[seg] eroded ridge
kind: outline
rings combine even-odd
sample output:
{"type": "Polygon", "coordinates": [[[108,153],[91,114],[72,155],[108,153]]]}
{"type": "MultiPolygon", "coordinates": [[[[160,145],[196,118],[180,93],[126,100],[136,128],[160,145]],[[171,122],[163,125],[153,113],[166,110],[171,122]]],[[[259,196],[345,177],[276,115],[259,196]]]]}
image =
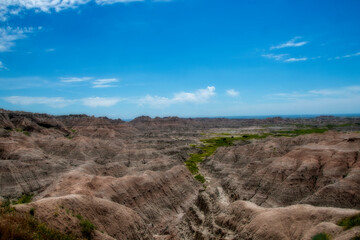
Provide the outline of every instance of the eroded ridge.
{"type": "Polygon", "coordinates": [[[0,218],[0,226],[14,212],[28,221],[35,221],[53,234],[63,234],[64,239],[90,238],[95,239],[309,239],[321,233],[334,239],[350,239],[360,235],[360,229],[356,224],[350,228],[338,225],[341,219],[350,219],[359,212],[359,179],[360,119],[324,117],[310,119],[292,119],[272,118],[260,120],[237,119],[205,119],[157,118],[141,117],[129,122],[81,115],[57,116],[19,112],[3,111],[0,115],[0,193],[2,204],[0,218]]]}

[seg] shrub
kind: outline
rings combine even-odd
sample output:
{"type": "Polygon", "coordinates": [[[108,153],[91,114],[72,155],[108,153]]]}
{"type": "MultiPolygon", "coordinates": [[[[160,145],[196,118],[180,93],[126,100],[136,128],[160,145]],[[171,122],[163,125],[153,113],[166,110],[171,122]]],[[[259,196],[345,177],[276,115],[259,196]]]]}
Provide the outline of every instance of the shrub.
{"type": "Polygon", "coordinates": [[[324,233],[319,233],[312,237],[312,240],[330,240],[330,236],[328,234],[324,233]]]}
{"type": "Polygon", "coordinates": [[[30,203],[33,197],[33,194],[24,194],[13,204],[19,204],[30,203]]]}
{"type": "Polygon", "coordinates": [[[31,216],[34,216],[35,212],[35,209],[33,208],[31,208],[29,212],[31,216]]]}
{"type": "Polygon", "coordinates": [[[205,183],[206,180],[205,180],[204,176],[200,175],[202,174],[197,174],[195,177],[195,179],[202,183],[205,183]]]}
{"type": "Polygon", "coordinates": [[[44,224],[37,221],[36,219],[29,215],[25,216],[18,213],[6,213],[0,215],[0,240],[44,240],[48,239],[59,240],[75,240],[74,236],[63,234],[55,230],[49,228],[44,224]]]}
{"type": "Polygon", "coordinates": [[[82,229],[82,233],[84,237],[88,238],[86,239],[91,239],[91,235],[94,230],[95,230],[95,226],[88,220],[87,219],[83,219],[82,221],[81,219],[80,225],[82,229]]]}
{"type": "Polygon", "coordinates": [[[357,214],[355,215],[341,219],[337,224],[340,226],[343,226],[346,230],[356,226],[359,226],[360,224],[360,214],[357,214]]]}

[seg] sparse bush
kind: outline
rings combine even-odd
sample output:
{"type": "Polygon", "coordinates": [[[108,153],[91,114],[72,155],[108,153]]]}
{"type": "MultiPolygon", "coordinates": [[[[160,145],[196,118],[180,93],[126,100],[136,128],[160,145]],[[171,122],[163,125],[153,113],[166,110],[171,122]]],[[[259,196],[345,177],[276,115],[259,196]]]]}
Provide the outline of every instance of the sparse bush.
{"type": "Polygon", "coordinates": [[[74,216],[80,220],[83,220],[83,218],[80,214],[77,214],[74,216]]]}
{"type": "Polygon", "coordinates": [[[95,230],[95,226],[88,220],[86,219],[82,219],[84,220],[81,220],[80,224],[82,229],[82,233],[84,237],[88,238],[86,239],[91,239],[92,232],[95,230]]]}
{"type": "Polygon", "coordinates": [[[0,240],[44,240],[48,239],[61,240],[75,240],[74,236],[63,234],[55,230],[49,228],[44,224],[39,222],[33,217],[28,215],[26,216],[22,215],[19,213],[4,213],[0,215],[0,240]]]}
{"type": "Polygon", "coordinates": [[[33,194],[24,194],[13,204],[21,204],[30,203],[33,197],[33,194]]]}
{"type": "Polygon", "coordinates": [[[206,180],[205,180],[204,176],[200,175],[202,174],[197,174],[195,177],[195,179],[202,183],[205,183],[206,180]]]}
{"type": "Polygon", "coordinates": [[[27,131],[23,131],[23,134],[27,136],[30,136],[30,133],[27,131]]]}
{"type": "Polygon", "coordinates": [[[330,236],[328,234],[324,233],[319,233],[312,237],[312,240],[330,240],[330,236]]]}
{"type": "Polygon", "coordinates": [[[342,219],[337,223],[339,226],[343,226],[346,230],[356,226],[359,226],[360,224],[360,214],[356,214],[356,215],[348,217],[342,219]]]}

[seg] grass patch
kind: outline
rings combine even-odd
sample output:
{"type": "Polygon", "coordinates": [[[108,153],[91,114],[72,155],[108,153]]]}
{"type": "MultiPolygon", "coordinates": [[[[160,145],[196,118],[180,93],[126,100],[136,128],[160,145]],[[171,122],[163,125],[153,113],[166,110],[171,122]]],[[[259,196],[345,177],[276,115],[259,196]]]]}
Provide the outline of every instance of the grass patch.
{"type": "Polygon", "coordinates": [[[87,239],[91,239],[92,232],[95,230],[95,226],[88,220],[87,219],[83,219],[82,221],[81,219],[80,225],[82,229],[81,231],[82,231],[83,236],[87,238],[87,239]]]}
{"type": "Polygon", "coordinates": [[[4,213],[0,214],[0,240],[45,240],[49,239],[58,240],[75,240],[76,238],[70,235],[63,234],[57,231],[50,228],[46,225],[38,221],[30,215],[23,215],[19,213],[14,212],[10,213],[4,213]]]}
{"type": "Polygon", "coordinates": [[[33,194],[24,194],[16,201],[12,203],[15,204],[21,204],[30,203],[33,197],[33,194]]]}
{"type": "Polygon", "coordinates": [[[203,175],[199,174],[198,173],[195,177],[195,179],[202,183],[206,183],[204,182],[206,181],[203,175]]]}
{"type": "Polygon", "coordinates": [[[324,233],[321,233],[317,234],[310,239],[314,240],[330,240],[330,236],[328,234],[324,233]]]}
{"type": "Polygon", "coordinates": [[[337,224],[340,226],[343,226],[345,230],[349,229],[356,226],[360,226],[360,214],[357,214],[355,215],[341,219],[337,224]]]}
{"type": "Polygon", "coordinates": [[[63,136],[69,139],[73,139],[74,137],[74,136],[68,133],[69,134],[66,134],[63,136]]]}
{"type": "Polygon", "coordinates": [[[92,233],[95,229],[95,225],[90,222],[89,220],[84,218],[81,214],[77,214],[75,215],[73,214],[80,222],[81,231],[83,235],[86,239],[92,239],[92,233]]]}
{"type": "Polygon", "coordinates": [[[30,133],[29,132],[19,128],[15,128],[16,133],[17,132],[20,132],[27,136],[30,136],[30,133]]]}

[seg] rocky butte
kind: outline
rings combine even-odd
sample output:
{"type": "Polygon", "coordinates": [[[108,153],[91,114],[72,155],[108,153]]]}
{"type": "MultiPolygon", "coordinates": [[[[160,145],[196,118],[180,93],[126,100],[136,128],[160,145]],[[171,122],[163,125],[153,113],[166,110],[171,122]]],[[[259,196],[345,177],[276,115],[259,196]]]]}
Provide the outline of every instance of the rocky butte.
{"type": "Polygon", "coordinates": [[[264,119],[217,119],[165,117],[161,118],[139,117],[129,122],[83,115],[54,116],[42,114],[1,110],[0,117],[0,239],[290,239],[360,239],[360,118],[344,118],[327,116],[305,119],[270,118],[264,119]]]}

